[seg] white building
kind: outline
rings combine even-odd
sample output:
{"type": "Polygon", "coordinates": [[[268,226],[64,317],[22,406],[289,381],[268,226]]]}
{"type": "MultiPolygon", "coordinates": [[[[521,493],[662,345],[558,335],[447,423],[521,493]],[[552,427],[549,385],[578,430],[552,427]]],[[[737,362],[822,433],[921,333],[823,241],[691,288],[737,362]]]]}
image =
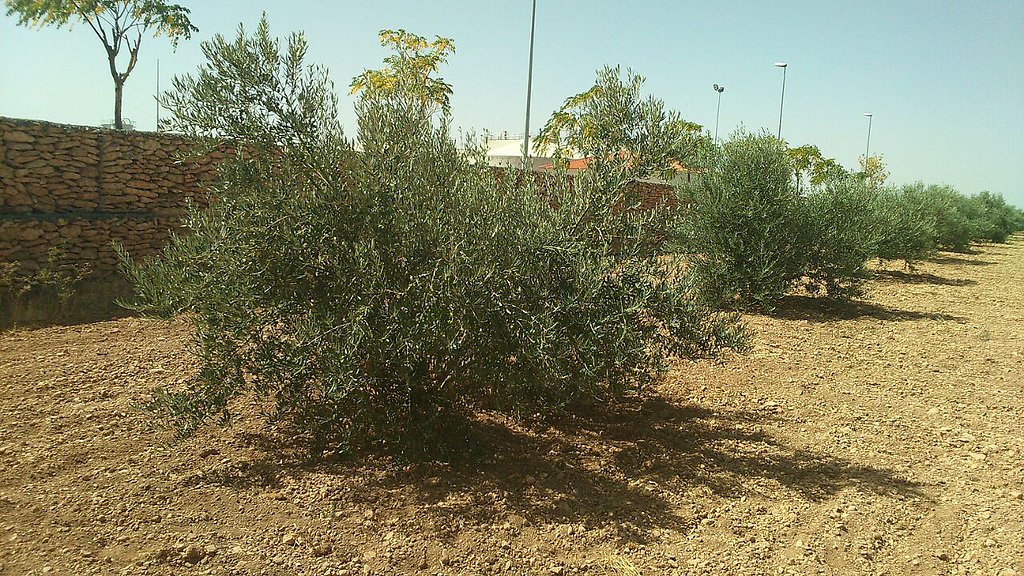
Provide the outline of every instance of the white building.
{"type": "MultiPolygon", "coordinates": [[[[510,134],[506,132],[496,135],[489,135],[485,134],[484,141],[488,165],[502,168],[517,167],[522,167],[523,159],[523,139],[521,134],[510,134]]],[[[531,135],[530,144],[530,160],[532,171],[551,171],[556,150],[554,146],[538,146],[535,140],[531,135]]],[[[685,182],[692,182],[699,178],[699,173],[675,162],[676,174],[671,180],[666,180],[656,177],[642,180],[645,182],[657,184],[677,184],[685,182]]],[[[592,160],[577,153],[572,155],[566,167],[567,173],[574,174],[587,168],[592,160]]]]}
{"type": "MultiPolygon", "coordinates": [[[[512,134],[504,133],[496,136],[485,136],[484,144],[486,151],[488,165],[498,167],[522,167],[523,159],[523,146],[524,140],[521,134],[512,134]]],[[[537,170],[546,165],[551,165],[555,152],[554,146],[538,146],[532,136],[530,142],[530,160],[532,169],[537,170]]]]}

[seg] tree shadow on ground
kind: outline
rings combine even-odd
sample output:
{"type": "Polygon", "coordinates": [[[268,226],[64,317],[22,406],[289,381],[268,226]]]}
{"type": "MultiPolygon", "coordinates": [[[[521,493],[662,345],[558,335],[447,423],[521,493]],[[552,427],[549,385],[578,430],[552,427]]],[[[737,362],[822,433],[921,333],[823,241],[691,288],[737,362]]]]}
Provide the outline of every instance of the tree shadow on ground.
{"type": "MultiPolygon", "coordinates": [[[[382,497],[398,493],[406,506],[413,501],[437,526],[453,528],[468,523],[484,526],[517,519],[525,524],[572,523],[594,528],[610,527],[621,541],[648,542],[654,529],[686,533],[707,514],[692,503],[694,490],[732,499],[763,493],[817,503],[849,487],[902,499],[925,498],[919,485],[888,469],[861,465],[841,458],[789,446],[764,430],[776,418],[771,411],[714,410],[694,405],[676,404],[656,396],[582,417],[569,417],[555,425],[540,427],[519,426],[499,416],[485,414],[474,420],[469,457],[453,462],[425,462],[404,466],[354,458],[338,461],[291,460],[276,471],[282,475],[326,474],[342,481],[349,506],[391,507],[382,497]]],[[[279,453],[267,452],[267,461],[283,463],[279,453]]],[[[259,466],[248,467],[261,475],[259,466]]]]}
{"type": "Polygon", "coordinates": [[[927,259],[928,262],[944,265],[986,266],[994,265],[996,263],[991,261],[966,258],[955,256],[936,256],[927,259]]]}
{"type": "Polygon", "coordinates": [[[883,282],[887,281],[896,283],[915,284],[926,284],[950,286],[970,286],[979,284],[976,280],[970,279],[956,279],[946,278],[928,273],[911,273],[893,270],[879,270],[874,273],[876,279],[883,282]]]}
{"type": "MultiPolygon", "coordinates": [[[[304,466],[308,468],[310,464],[295,457],[304,451],[304,447],[297,438],[284,436],[270,431],[261,433],[253,432],[235,432],[232,448],[250,448],[260,456],[254,459],[240,459],[227,466],[218,467],[185,477],[182,482],[185,486],[196,487],[206,484],[210,484],[238,489],[250,489],[254,488],[271,489],[281,488],[281,474],[289,469],[300,469],[304,466]]],[[[197,454],[201,458],[220,455],[223,450],[207,449],[197,454]]]]}
{"type": "Polygon", "coordinates": [[[787,295],[771,314],[772,317],[788,320],[803,320],[813,322],[827,322],[841,320],[853,320],[863,318],[870,318],[888,321],[939,320],[963,322],[964,318],[949,314],[896,309],[861,300],[839,301],[800,295],[787,295]]]}

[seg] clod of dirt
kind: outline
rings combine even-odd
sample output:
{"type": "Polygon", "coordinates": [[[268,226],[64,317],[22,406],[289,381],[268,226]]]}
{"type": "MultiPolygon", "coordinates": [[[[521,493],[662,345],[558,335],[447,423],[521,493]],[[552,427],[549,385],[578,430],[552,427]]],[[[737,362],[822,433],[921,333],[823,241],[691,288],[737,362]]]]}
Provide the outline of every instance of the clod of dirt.
{"type": "Polygon", "coordinates": [[[185,562],[192,564],[197,564],[205,557],[205,550],[196,545],[190,545],[185,548],[183,555],[185,562]]]}

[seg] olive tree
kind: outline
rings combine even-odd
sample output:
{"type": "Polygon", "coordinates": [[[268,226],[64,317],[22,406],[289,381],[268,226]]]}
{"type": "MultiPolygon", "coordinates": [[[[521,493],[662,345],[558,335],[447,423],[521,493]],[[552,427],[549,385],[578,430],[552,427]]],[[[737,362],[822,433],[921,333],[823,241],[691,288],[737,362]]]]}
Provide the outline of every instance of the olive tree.
{"type": "MultiPolygon", "coordinates": [[[[208,61],[196,74],[176,79],[166,100],[173,128],[203,143],[235,150],[224,165],[209,208],[191,213],[187,234],[175,238],[158,260],[135,264],[125,254],[125,269],[137,287],[136,309],[162,315],[184,314],[194,327],[194,348],[200,367],[197,377],[180,388],[161,391],[150,407],[186,434],[214,418],[230,421],[240,396],[261,398],[273,417],[319,450],[459,451],[465,444],[451,439],[482,408],[516,417],[550,414],[615,400],[643,389],[665,369],[668,358],[714,354],[723,347],[743,345],[745,332],[734,316],[716,314],[688,296],[673,271],[642,242],[652,215],[627,219],[613,254],[606,228],[614,217],[611,207],[595,200],[604,191],[554,178],[542,195],[531,178],[499,177],[482,162],[482,151],[460,151],[443,120],[439,122],[420,83],[364,83],[357,105],[359,149],[344,135],[337,119],[337,103],[324,69],[304,64],[306,45],[302,35],[292,35],[284,46],[271,36],[265,19],[251,36],[241,29],[233,42],[218,36],[202,45],[208,61]]],[[[429,58],[435,68],[444,60],[429,58]]]]}
{"type": "Polygon", "coordinates": [[[783,143],[767,133],[752,134],[740,130],[719,149],[713,149],[701,162],[702,178],[688,190],[694,200],[686,215],[685,232],[693,254],[691,273],[697,288],[710,300],[726,307],[771,309],[804,273],[806,245],[804,212],[794,184],[793,171],[783,143]]]}

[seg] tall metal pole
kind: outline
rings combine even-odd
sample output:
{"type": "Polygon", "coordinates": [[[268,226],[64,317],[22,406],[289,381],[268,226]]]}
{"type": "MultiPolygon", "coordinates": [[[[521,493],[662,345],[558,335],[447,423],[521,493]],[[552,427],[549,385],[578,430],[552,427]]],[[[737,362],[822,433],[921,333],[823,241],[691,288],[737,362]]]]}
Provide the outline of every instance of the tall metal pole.
{"type": "Polygon", "coordinates": [[[724,91],[725,87],[714,83],[713,88],[718,94],[718,102],[716,114],[715,144],[717,145],[718,139],[721,99],[721,97],[724,91]]]}
{"type": "Polygon", "coordinates": [[[529,56],[527,93],[526,106],[526,112],[524,136],[523,153],[523,168],[529,170],[530,144],[530,113],[532,89],[532,79],[535,29],[536,11],[537,1],[533,0],[532,7],[531,26],[529,56]]]}
{"type": "Polygon", "coordinates": [[[870,150],[870,144],[871,126],[872,122],[873,114],[867,112],[863,114],[868,118],[869,122],[867,134],[867,142],[865,156],[865,165],[866,165],[870,150]]]}
{"type": "Polygon", "coordinates": [[[781,134],[783,115],[784,100],[786,79],[786,75],[788,64],[783,62],[776,62],[774,65],[783,69],[783,73],[782,94],[780,102],[780,108],[778,132],[777,138],[781,141],[781,134]]]}
{"type": "Polygon", "coordinates": [[[159,59],[157,59],[156,70],[156,115],[156,120],[155,131],[160,132],[160,104],[159,100],[160,94],[160,68],[159,59]]]}

